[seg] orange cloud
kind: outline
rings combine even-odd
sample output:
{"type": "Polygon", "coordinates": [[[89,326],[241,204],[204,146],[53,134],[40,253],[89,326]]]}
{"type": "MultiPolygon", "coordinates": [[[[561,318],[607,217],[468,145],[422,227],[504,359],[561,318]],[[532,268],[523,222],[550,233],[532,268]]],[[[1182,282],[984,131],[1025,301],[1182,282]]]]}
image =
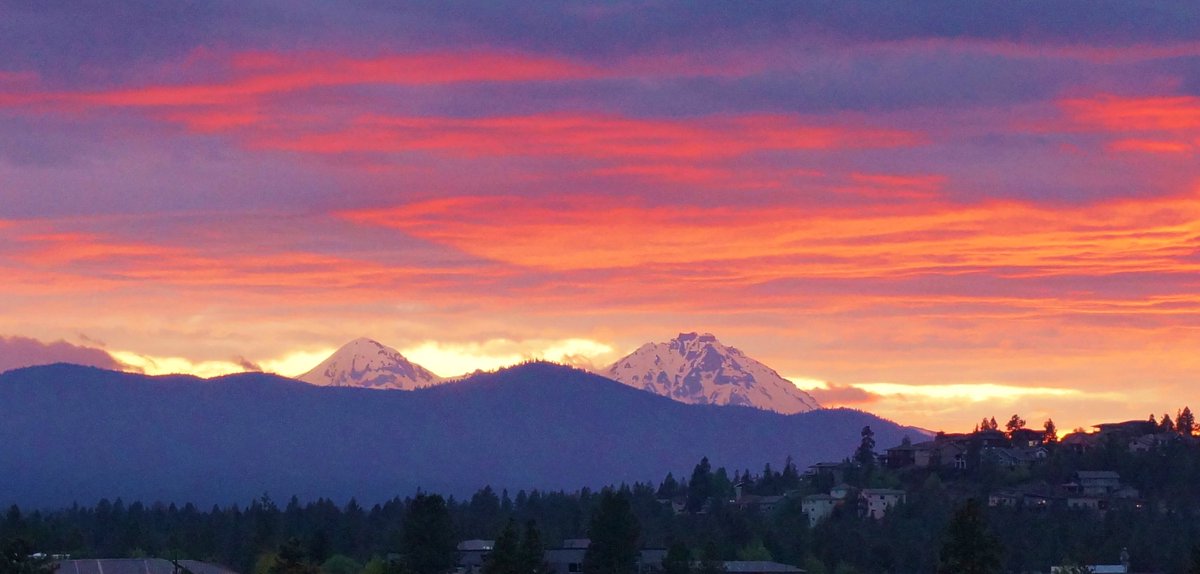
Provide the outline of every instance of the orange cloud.
{"type": "Polygon", "coordinates": [[[428,151],[466,157],[501,155],[568,155],[599,158],[627,158],[673,160],[729,157],[762,150],[808,150],[853,149],[915,145],[921,141],[917,135],[904,131],[856,127],[807,125],[787,116],[712,117],[695,120],[649,120],[614,116],[549,114],[530,116],[485,118],[363,117],[348,129],[321,133],[305,133],[258,139],[254,146],[322,154],[428,151]]]}
{"type": "Polygon", "coordinates": [[[1123,139],[1108,143],[1108,149],[1115,151],[1152,153],[1157,154],[1174,154],[1187,153],[1193,150],[1193,146],[1186,142],[1137,139],[1123,139]]]}
{"type": "Polygon", "coordinates": [[[1075,121],[1101,129],[1119,132],[1171,131],[1194,130],[1200,128],[1200,98],[1188,96],[1126,98],[1108,95],[1085,99],[1065,99],[1061,104],[1075,121]]]}
{"type": "Polygon", "coordinates": [[[1120,201],[1073,208],[1050,208],[1016,202],[963,206],[926,203],[897,208],[812,210],[792,207],[728,207],[648,206],[631,199],[599,197],[553,199],[464,197],[426,201],[393,208],[345,212],[342,217],[358,223],[388,227],[486,259],[529,267],[563,271],[728,262],[722,273],[746,283],[793,276],[843,278],[974,272],[983,269],[1002,269],[1011,276],[1039,276],[1069,273],[1177,272],[1200,271],[1200,262],[1194,259],[1200,227],[1200,197],[1183,197],[1144,201],[1120,201]]]}
{"type": "Polygon", "coordinates": [[[377,84],[384,85],[431,85],[470,82],[510,82],[567,79],[594,76],[600,73],[590,67],[558,59],[510,54],[476,53],[432,53],[387,56],[370,59],[353,59],[317,54],[283,56],[266,54],[236,55],[232,58],[233,77],[221,81],[152,85],[105,91],[85,92],[31,92],[0,94],[0,105],[52,105],[77,107],[174,107],[239,105],[270,96],[324,87],[377,84]]]}
{"type": "Polygon", "coordinates": [[[456,270],[416,266],[388,265],[371,261],[296,251],[240,253],[216,253],[150,243],[115,240],[101,235],[80,233],[42,233],[24,235],[18,241],[27,248],[14,250],[8,257],[24,267],[23,275],[34,277],[62,276],[68,283],[72,280],[81,285],[79,277],[89,277],[85,288],[112,288],[138,282],[180,287],[315,291],[324,293],[337,289],[349,292],[366,290],[377,294],[402,284],[412,288],[445,287],[447,278],[462,273],[456,270]]]}

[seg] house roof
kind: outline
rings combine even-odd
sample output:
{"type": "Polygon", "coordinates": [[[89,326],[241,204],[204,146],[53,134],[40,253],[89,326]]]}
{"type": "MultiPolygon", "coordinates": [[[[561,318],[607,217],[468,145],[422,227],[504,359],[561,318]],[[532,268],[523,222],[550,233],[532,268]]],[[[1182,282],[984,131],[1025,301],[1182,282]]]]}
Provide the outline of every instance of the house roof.
{"type": "Polygon", "coordinates": [[[724,564],[726,572],[733,573],[802,573],[806,571],[794,566],[770,561],[725,561],[724,564]]]}
{"type": "MultiPolygon", "coordinates": [[[[174,574],[175,570],[174,566],[169,560],[151,558],[149,559],[104,559],[82,560],[65,560],[57,562],[59,574],[174,574]]],[[[186,568],[195,574],[236,574],[232,571],[220,565],[190,560],[179,560],[180,565],[186,568]]]]}
{"type": "Polygon", "coordinates": [[[836,500],[834,497],[828,494],[814,494],[803,497],[803,501],[808,502],[825,501],[829,501],[836,500]]]}
{"type": "Polygon", "coordinates": [[[494,540],[473,539],[471,540],[465,540],[459,543],[457,547],[458,551],[488,551],[493,549],[495,544],[494,540]]]}
{"type": "Polygon", "coordinates": [[[1077,471],[1076,475],[1080,480],[1091,479],[1100,479],[1107,480],[1112,479],[1119,480],[1119,473],[1112,471],[1077,471]]]}
{"type": "Polygon", "coordinates": [[[876,495],[883,495],[902,496],[906,495],[906,491],[895,489],[884,489],[880,488],[878,489],[864,489],[860,492],[865,496],[876,495]]]}

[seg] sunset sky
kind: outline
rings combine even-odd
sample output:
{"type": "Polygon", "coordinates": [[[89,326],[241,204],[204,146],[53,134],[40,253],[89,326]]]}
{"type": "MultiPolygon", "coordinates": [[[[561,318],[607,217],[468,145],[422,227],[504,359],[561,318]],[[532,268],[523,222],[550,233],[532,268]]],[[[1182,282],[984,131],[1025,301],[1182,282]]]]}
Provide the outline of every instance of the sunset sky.
{"type": "Polygon", "coordinates": [[[160,2],[0,2],[0,370],[58,359],[156,373],[220,374],[257,368],[297,376],[351,338],[371,336],[445,377],[535,357],[600,367],[648,341],[664,341],[683,331],[709,331],[811,390],[825,404],[850,406],[930,429],[967,430],[985,414],[1005,421],[1014,412],[1039,425],[1050,414],[1063,429],[1200,405],[1200,9],[1193,3],[1057,2],[553,3],[160,2]]]}

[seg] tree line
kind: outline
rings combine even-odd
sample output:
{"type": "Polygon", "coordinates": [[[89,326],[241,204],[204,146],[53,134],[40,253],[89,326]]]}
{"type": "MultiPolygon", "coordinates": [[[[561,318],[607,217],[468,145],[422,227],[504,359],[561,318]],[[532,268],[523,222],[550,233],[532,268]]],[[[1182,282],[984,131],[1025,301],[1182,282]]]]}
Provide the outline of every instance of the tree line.
{"type": "Polygon", "coordinates": [[[669,473],[661,482],[620,485],[597,491],[496,491],[488,486],[463,499],[424,492],[367,506],[351,501],[290,499],[280,506],[268,494],[242,505],[209,507],[110,500],[51,511],[8,508],[0,522],[0,541],[18,542],[30,551],[99,558],[151,556],[212,561],[249,574],[438,574],[453,565],[458,541],[476,538],[496,540],[487,574],[546,574],[537,549],[571,538],[591,537],[595,549],[587,560],[586,572],[628,573],[629,548],[654,547],[668,549],[662,568],[669,574],[716,573],[722,560],[773,560],[803,567],[813,574],[951,571],[950,557],[982,555],[989,572],[1045,571],[1049,566],[1068,563],[1112,563],[1126,547],[1137,570],[1187,573],[1200,530],[1200,445],[1184,436],[1139,453],[1115,439],[1083,452],[1051,444],[1048,459],[1030,469],[999,467],[984,460],[970,469],[890,469],[874,463],[873,434],[864,428],[862,444],[847,456],[844,479],[852,488],[904,488],[908,499],[880,520],[865,517],[853,498],[813,528],[801,509],[804,495],[827,492],[832,485],[827,477],[805,475],[790,461],[756,471],[715,468],[707,458],[698,462],[684,481],[669,473]],[[1113,508],[1102,514],[1075,508],[986,507],[987,495],[995,489],[1024,484],[1062,484],[1077,470],[1119,471],[1123,483],[1139,489],[1143,505],[1113,508]],[[733,500],[737,489],[746,495],[785,495],[768,510],[733,500]],[[951,534],[976,532],[970,539],[955,540],[951,534]]]}

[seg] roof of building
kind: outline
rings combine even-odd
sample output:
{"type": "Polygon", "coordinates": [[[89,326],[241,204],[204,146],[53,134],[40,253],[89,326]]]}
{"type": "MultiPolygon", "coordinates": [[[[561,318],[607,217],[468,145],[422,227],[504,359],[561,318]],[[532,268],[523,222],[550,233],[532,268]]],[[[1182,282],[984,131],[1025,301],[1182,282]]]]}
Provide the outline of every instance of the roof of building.
{"type": "MultiPolygon", "coordinates": [[[[102,559],[80,560],[63,560],[58,562],[58,574],[175,574],[175,568],[173,563],[165,559],[148,558],[144,559],[102,559]]],[[[191,560],[180,560],[179,564],[194,574],[237,574],[233,571],[220,565],[191,560]]]]}
{"type": "Polygon", "coordinates": [[[902,496],[906,495],[906,491],[903,490],[893,489],[875,488],[877,489],[864,489],[860,492],[865,496],[878,495],[885,495],[902,496]]]}
{"type": "Polygon", "coordinates": [[[457,547],[457,550],[462,551],[488,551],[493,549],[495,544],[494,540],[473,539],[471,540],[465,540],[460,542],[457,547]]]}
{"type": "Polygon", "coordinates": [[[794,566],[770,561],[725,561],[724,564],[726,572],[733,573],[802,573],[806,571],[794,566]]]}
{"type": "Polygon", "coordinates": [[[1100,479],[1107,480],[1112,479],[1119,480],[1119,473],[1112,471],[1078,471],[1074,474],[1081,480],[1090,479],[1100,479]]]}
{"type": "Polygon", "coordinates": [[[813,469],[817,469],[838,468],[842,467],[847,464],[843,462],[819,462],[809,466],[808,468],[813,469]]]}
{"type": "Polygon", "coordinates": [[[832,501],[837,499],[828,494],[814,494],[803,497],[803,502],[832,501]]]}

